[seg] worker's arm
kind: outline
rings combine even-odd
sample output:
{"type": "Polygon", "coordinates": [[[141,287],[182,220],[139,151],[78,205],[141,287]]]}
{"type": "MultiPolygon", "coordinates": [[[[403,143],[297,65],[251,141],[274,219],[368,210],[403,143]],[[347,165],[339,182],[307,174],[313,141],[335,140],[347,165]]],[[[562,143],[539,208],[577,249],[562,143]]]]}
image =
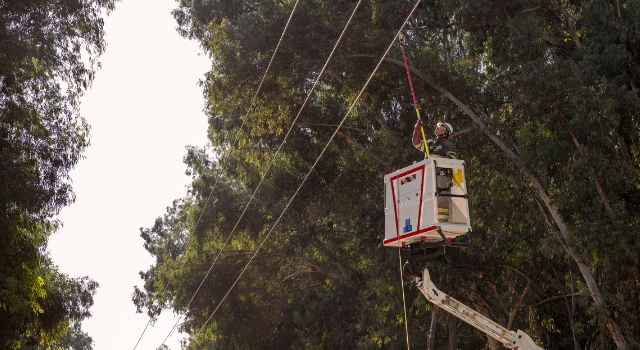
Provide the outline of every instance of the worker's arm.
{"type": "Polygon", "coordinates": [[[420,119],[419,118],[414,127],[413,137],[412,139],[414,146],[415,146],[421,143],[421,128],[423,124],[422,120],[420,119]]]}
{"type": "Polygon", "coordinates": [[[421,129],[423,125],[423,121],[419,118],[414,127],[413,137],[412,138],[412,142],[415,148],[419,150],[424,152],[425,150],[421,137],[421,129]]]}

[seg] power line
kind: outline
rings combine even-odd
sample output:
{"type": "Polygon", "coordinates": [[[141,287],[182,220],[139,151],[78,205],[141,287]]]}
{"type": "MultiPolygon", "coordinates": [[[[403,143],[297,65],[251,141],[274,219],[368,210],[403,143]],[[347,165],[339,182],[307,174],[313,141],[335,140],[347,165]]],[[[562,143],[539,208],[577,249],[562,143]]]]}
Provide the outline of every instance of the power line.
{"type": "Polygon", "coordinates": [[[194,337],[197,337],[208,323],[231,292],[248,267],[256,256],[279,222],[295,198],[313,170],[331,143],[353,109],[358,102],[362,94],[379,68],[391,49],[396,39],[417,8],[421,0],[418,0],[398,32],[396,34],[378,63],[347,112],[318,157],[289,201],[278,218],[251,257],[227,292],[209,317],[195,335],[194,337]]]}
{"type": "MultiPolygon", "coordinates": [[[[290,23],[300,1],[296,0],[279,40],[257,89],[250,103],[249,107],[240,127],[232,144],[237,144],[242,129],[247,120],[254,105],[256,99],[269,71],[286,33],[290,23]]],[[[216,180],[198,218],[198,219],[194,227],[194,232],[200,223],[206,208],[209,203],[220,178],[216,176],[216,180]]],[[[135,350],[139,344],[148,327],[152,321],[152,317],[150,317],[138,340],[133,350],[135,350]]],[[[161,295],[165,293],[171,280],[169,280],[161,293],[161,295]]],[[[168,337],[164,340],[163,344],[173,332],[175,330],[177,323],[175,324],[168,337]]],[[[178,265],[180,265],[182,261],[183,255],[180,255],[178,261],[178,265]]],[[[185,243],[185,247],[187,247],[190,241],[189,237],[185,243]]],[[[179,322],[181,318],[177,321],[179,322]]]]}

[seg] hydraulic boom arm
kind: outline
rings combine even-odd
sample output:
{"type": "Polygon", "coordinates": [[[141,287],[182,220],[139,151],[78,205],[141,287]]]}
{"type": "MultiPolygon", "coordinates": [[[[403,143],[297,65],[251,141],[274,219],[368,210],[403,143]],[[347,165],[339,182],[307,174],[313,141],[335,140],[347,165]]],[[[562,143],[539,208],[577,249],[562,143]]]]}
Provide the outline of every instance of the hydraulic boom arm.
{"type": "Polygon", "coordinates": [[[428,300],[443,309],[502,343],[506,348],[526,350],[545,350],[536,345],[532,339],[525,333],[520,330],[516,332],[511,331],[503,327],[472,309],[439,290],[430,279],[428,269],[425,267],[423,271],[423,278],[416,277],[415,282],[419,289],[425,296],[428,300]]]}

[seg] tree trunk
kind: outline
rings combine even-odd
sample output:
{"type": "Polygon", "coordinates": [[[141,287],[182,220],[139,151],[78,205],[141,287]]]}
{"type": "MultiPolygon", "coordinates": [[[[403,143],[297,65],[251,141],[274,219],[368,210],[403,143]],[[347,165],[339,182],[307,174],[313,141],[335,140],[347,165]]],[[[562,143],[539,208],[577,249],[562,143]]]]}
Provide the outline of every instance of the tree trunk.
{"type": "Polygon", "coordinates": [[[458,334],[457,332],[458,318],[451,314],[449,314],[448,317],[448,326],[449,346],[449,350],[458,350],[458,334]]]}
{"type": "Polygon", "coordinates": [[[633,167],[633,163],[629,154],[628,147],[627,149],[626,143],[622,135],[618,135],[618,146],[623,158],[624,164],[625,166],[629,167],[633,167]]]}
{"type": "Polygon", "coordinates": [[[569,311],[570,323],[574,345],[574,350],[582,350],[577,339],[575,331],[575,324],[574,319],[576,306],[575,293],[575,281],[573,273],[570,270],[571,288],[571,302],[569,311]]]}
{"type": "MultiPolygon", "coordinates": [[[[471,287],[471,292],[469,296],[472,303],[474,309],[480,314],[498,323],[487,301],[480,296],[476,292],[476,287],[475,282],[472,282],[471,287]]],[[[488,345],[491,350],[497,350],[502,349],[502,343],[486,334],[488,345]]]]}
{"type": "Polygon", "coordinates": [[[562,4],[561,0],[557,0],[557,4],[558,4],[561,15],[565,21],[568,28],[568,30],[572,38],[577,49],[580,50],[582,49],[582,45],[579,39],[576,31],[574,27],[571,22],[571,16],[570,16],[568,11],[566,10],[562,4]]]}

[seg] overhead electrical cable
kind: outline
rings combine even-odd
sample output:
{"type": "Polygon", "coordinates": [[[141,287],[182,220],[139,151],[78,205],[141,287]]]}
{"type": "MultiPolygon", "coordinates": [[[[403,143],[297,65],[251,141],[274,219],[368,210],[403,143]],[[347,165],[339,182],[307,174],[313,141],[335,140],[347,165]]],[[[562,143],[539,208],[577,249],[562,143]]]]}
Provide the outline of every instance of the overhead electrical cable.
{"type": "MultiPolygon", "coordinates": [[[[268,73],[290,24],[300,0],[296,0],[284,28],[279,40],[269,62],[256,91],[251,101],[241,125],[232,144],[231,145],[237,144],[239,139],[240,133],[252,110],[255,102],[268,73]]],[[[216,176],[216,180],[198,218],[194,227],[194,232],[200,223],[206,208],[209,203],[220,178],[219,176],[216,176]]],[[[148,327],[152,321],[152,317],[150,317],[133,350],[135,350],[139,344],[148,327]]],[[[161,294],[164,294],[171,280],[166,284],[161,294]]],[[[180,255],[177,264],[180,265],[184,255],[180,255]]],[[[184,247],[187,247],[190,240],[188,237],[184,247]]],[[[174,332],[175,326],[172,329],[170,334],[174,332]]],[[[229,153],[225,154],[225,160],[226,158],[229,153]]]]}
{"type": "Polygon", "coordinates": [[[403,23],[400,29],[393,38],[391,42],[378,63],[362,88],[351,105],[349,109],[337,127],[329,140],[293,195],[288,202],[278,218],[272,226],[267,234],[248,261],[232,285],[218,304],[212,313],[202,326],[194,336],[197,337],[208,323],[231,292],[248,267],[255,258],[260,250],[275,228],[291,204],[327,149],[350,114],[355,106],[359,101],[361,96],[375,74],[388,54],[402,30],[417,8],[421,0],[418,0],[412,9],[410,13],[403,23]]]}
{"type": "MultiPolygon", "coordinates": [[[[194,293],[190,299],[185,309],[189,307],[213,269],[216,263],[227,245],[240,222],[257,193],[287,140],[302,112],[306,106],[326,69],[342,39],[354,16],[363,0],[359,0],[351,14],[323,67],[318,74],[311,89],[308,93],[304,101],[285,136],[278,148],[272,157],[270,162],[267,168],[264,172],[259,182],[251,196],[247,202],[243,207],[244,208],[241,214],[224,243],[218,252],[212,264],[194,293]]],[[[178,324],[182,318],[182,314],[180,317],[161,345],[163,345],[177,327],[178,324]]]]}

